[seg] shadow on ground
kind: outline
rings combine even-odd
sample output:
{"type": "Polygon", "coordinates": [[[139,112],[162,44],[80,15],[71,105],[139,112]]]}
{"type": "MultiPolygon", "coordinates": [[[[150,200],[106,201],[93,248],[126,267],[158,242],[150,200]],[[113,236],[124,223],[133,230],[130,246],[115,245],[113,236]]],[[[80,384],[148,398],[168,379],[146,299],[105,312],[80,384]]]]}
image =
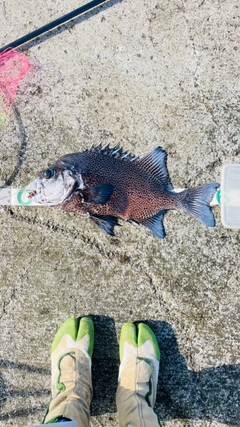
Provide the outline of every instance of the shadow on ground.
{"type": "MultiPolygon", "coordinates": [[[[157,337],[161,351],[160,371],[156,407],[156,411],[161,420],[181,419],[200,420],[213,420],[233,426],[239,425],[240,413],[239,399],[240,381],[240,365],[225,365],[196,372],[189,370],[184,357],[180,354],[174,332],[169,324],[159,321],[145,321],[152,329],[157,337]]],[[[116,412],[115,396],[117,384],[119,361],[118,343],[114,320],[107,316],[92,316],[95,326],[95,342],[92,372],[94,393],[91,408],[91,415],[95,416],[110,413],[116,412]]],[[[1,409],[5,406],[8,397],[15,398],[27,396],[41,396],[46,395],[50,397],[50,390],[20,391],[7,392],[7,385],[2,377],[0,377],[0,401],[1,409]]],[[[0,368],[11,369],[17,369],[31,374],[31,372],[50,375],[50,371],[44,370],[30,365],[15,363],[5,360],[0,360],[0,368]]],[[[17,412],[0,415],[0,421],[10,417],[14,418],[39,412],[45,412],[45,408],[39,406],[35,408],[25,408],[17,412]]]]}
{"type": "MultiPolygon", "coordinates": [[[[38,388],[38,383],[35,390],[29,390],[25,388],[21,390],[10,390],[4,379],[2,375],[0,375],[0,422],[6,420],[12,419],[20,417],[27,417],[31,414],[42,413],[42,414],[38,416],[42,419],[42,415],[46,412],[46,407],[39,405],[36,407],[25,407],[21,409],[12,411],[9,410],[9,406],[7,402],[8,398],[13,399],[22,399],[33,396],[34,398],[45,396],[49,396],[50,401],[50,390],[42,389],[38,388]],[[1,411],[5,409],[5,404],[7,409],[3,412],[1,411]]],[[[22,372],[22,376],[26,375],[26,373],[31,375],[31,373],[42,375],[51,375],[50,369],[48,370],[36,367],[31,365],[12,362],[8,360],[0,359],[0,370],[13,370],[12,375],[15,376],[17,371],[22,372]]],[[[24,381],[22,378],[22,387],[24,387],[24,381]]]]}
{"type": "Polygon", "coordinates": [[[26,139],[27,141],[26,135],[25,128],[21,118],[21,115],[17,107],[14,103],[13,107],[13,111],[16,121],[16,123],[18,127],[20,137],[19,144],[19,152],[18,152],[16,165],[11,175],[6,181],[3,185],[3,187],[7,187],[11,185],[18,174],[21,168],[25,158],[27,146],[26,145],[26,139]]]}
{"type": "Polygon", "coordinates": [[[158,340],[161,352],[161,357],[158,389],[156,407],[157,412],[161,420],[181,419],[202,420],[213,420],[234,426],[239,425],[240,413],[239,397],[240,383],[240,365],[225,365],[207,369],[197,372],[188,369],[186,361],[179,351],[176,338],[173,330],[169,324],[160,321],[154,322],[145,321],[155,333],[158,340]]]}

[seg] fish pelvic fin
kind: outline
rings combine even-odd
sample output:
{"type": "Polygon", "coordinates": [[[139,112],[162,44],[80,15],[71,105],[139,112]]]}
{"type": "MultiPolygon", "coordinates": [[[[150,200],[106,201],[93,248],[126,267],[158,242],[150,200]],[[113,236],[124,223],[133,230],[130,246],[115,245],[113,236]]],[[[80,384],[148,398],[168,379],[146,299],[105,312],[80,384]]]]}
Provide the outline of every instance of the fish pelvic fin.
{"type": "Polygon", "coordinates": [[[139,224],[141,224],[148,228],[150,231],[158,237],[163,239],[166,235],[165,230],[163,223],[163,219],[165,214],[166,214],[167,210],[162,210],[155,215],[149,218],[147,218],[141,221],[139,221],[139,224]]]}
{"type": "Polygon", "coordinates": [[[87,188],[83,190],[78,190],[81,195],[84,203],[95,204],[104,204],[108,202],[109,201],[114,190],[114,186],[111,184],[101,184],[93,186],[87,188]]]}
{"type": "Polygon", "coordinates": [[[209,204],[212,200],[215,193],[217,189],[220,185],[217,183],[210,183],[185,190],[179,194],[182,206],[181,206],[180,210],[184,212],[203,224],[210,227],[215,227],[215,219],[209,204]]]}
{"type": "Polygon", "coordinates": [[[157,148],[147,155],[138,160],[138,165],[142,168],[159,182],[163,185],[166,190],[171,191],[173,188],[169,175],[167,167],[167,153],[161,147],[157,147],[157,148]]]}
{"type": "Polygon", "coordinates": [[[118,224],[118,219],[112,216],[108,215],[102,215],[104,216],[98,215],[92,215],[91,214],[90,219],[94,222],[103,230],[108,234],[112,236],[115,236],[114,229],[115,226],[120,226],[119,222],[118,224]]]}

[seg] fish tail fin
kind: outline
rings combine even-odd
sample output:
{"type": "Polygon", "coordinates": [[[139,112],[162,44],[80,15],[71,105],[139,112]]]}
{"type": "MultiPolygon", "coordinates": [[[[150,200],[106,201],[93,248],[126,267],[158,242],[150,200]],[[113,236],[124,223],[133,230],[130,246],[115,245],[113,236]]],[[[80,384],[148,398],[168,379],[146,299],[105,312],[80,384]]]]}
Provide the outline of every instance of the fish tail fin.
{"type": "Polygon", "coordinates": [[[215,227],[215,219],[211,209],[210,204],[219,185],[218,183],[210,183],[185,190],[179,194],[181,202],[181,206],[180,210],[184,212],[205,225],[211,227],[215,227]]]}

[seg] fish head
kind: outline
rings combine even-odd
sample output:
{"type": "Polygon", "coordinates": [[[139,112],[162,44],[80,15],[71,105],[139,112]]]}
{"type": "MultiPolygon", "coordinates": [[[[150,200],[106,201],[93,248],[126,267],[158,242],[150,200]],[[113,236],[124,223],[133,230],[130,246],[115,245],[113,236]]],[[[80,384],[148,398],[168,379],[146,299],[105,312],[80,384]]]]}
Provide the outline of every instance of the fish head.
{"type": "Polygon", "coordinates": [[[55,206],[59,205],[71,197],[74,192],[78,189],[82,189],[84,188],[82,179],[80,174],[75,171],[74,167],[70,168],[61,161],[57,162],[55,166],[52,166],[41,172],[39,174],[37,178],[27,186],[26,190],[29,190],[29,196],[27,197],[37,203],[49,206],[55,206]]]}

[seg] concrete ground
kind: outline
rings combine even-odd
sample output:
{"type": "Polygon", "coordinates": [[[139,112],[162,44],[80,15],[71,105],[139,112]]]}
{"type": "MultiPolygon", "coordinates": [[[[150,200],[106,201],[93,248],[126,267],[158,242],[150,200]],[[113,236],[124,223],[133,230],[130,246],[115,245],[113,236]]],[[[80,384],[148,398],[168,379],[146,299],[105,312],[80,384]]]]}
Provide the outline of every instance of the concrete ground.
{"type": "MultiPolygon", "coordinates": [[[[91,314],[95,320],[96,340],[93,362],[94,394],[91,411],[92,426],[118,426],[115,401],[118,370],[118,340],[122,324],[127,321],[147,321],[157,335],[161,351],[161,361],[156,409],[164,427],[202,427],[239,426],[240,415],[239,280],[239,231],[224,228],[221,224],[220,207],[214,208],[217,224],[216,228],[207,228],[183,214],[171,210],[164,220],[167,236],[163,241],[155,237],[146,229],[125,223],[116,229],[116,237],[110,237],[87,219],[44,207],[0,207],[0,299],[0,352],[0,427],[22,427],[41,422],[50,398],[50,346],[57,329],[68,317],[91,314]]],[[[173,186],[183,188],[214,181],[220,182],[222,166],[228,163],[240,163],[239,58],[239,0],[121,0],[112,0],[96,10],[37,40],[22,49],[34,66],[20,83],[15,109],[0,129],[0,186],[25,187],[39,172],[64,154],[80,151],[100,142],[120,145],[134,154],[143,156],[160,144],[168,153],[168,166],[173,186]]],[[[0,40],[3,45],[78,7],[83,1],[4,0],[0,5],[0,40]]]]}

